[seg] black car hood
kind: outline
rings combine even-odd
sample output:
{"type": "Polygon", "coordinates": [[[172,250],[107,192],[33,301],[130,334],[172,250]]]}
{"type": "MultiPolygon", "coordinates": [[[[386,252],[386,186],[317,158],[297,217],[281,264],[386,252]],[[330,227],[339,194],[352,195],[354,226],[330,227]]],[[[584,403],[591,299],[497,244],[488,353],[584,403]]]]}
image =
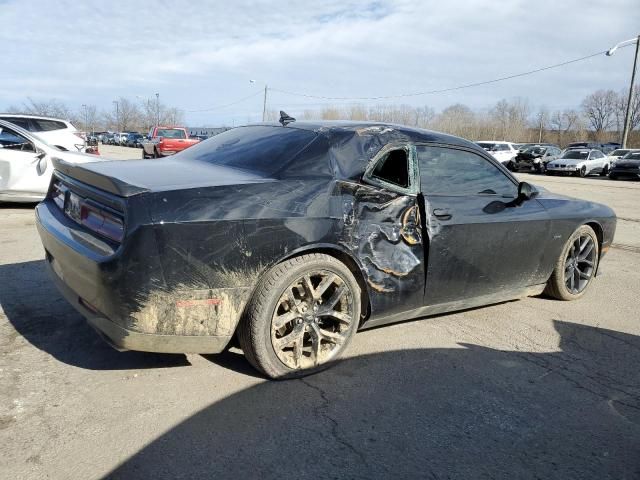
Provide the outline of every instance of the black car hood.
{"type": "Polygon", "coordinates": [[[273,181],[273,179],[263,177],[254,173],[219,165],[210,164],[206,162],[167,158],[156,160],[138,160],[106,161],[80,165],[68,163],[62,160],[53,161],[55,168],[62,173],[94,187],[125,197],[151,191],[163,191],[211,186],[241,184],[273,181]]]}

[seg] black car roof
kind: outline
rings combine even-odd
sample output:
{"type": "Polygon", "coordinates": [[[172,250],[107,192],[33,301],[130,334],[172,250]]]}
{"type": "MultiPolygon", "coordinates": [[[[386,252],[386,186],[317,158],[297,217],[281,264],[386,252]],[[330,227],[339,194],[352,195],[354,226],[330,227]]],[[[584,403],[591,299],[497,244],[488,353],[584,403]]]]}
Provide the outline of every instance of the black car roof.
{"type": "Polygon", "coordinates": [[[277,123],[263,123],[258,125],[274,126],[280,128],[295,128],[310,131],[329,136],[343,132],[348,132],[363,135],[379,135],[388,134],[394,132],[414,142],[439,143],[455,145],[478,149],[479,147],[474,143],[459,137],[429,130],[390,123],[335,120],[337,121],[298,121],[291,123],[284,127],[277,123]]]}
{"type": "MultiPolygon", "coordinates": [[[[428,143],[443,144],[464,147],[477,151],[480,155],[485,155],[484,150],[474,143],[455,136],[427,130],[389,123],[350,121],[295,121],[284,127],[277,123],[263,123],[258,125],[280,128],[303,130],[313,132],[326,140],[329,155],[332,159],[334,174],[340,178],[351,179],[362,175],[369,161],[385,146],[391,144],[416,143],[428,143]]],[[[313,155],[296,157],[294,171],[305,171],[312,167],[306,162],[315,163],[313,155]]]]}

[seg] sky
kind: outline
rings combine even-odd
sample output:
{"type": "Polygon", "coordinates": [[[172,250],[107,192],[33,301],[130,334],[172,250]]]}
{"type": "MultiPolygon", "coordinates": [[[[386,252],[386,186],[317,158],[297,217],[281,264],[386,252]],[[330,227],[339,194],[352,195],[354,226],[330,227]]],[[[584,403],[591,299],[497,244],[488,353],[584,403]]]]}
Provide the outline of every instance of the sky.
{"type": "Polygon", "coordinates": [[[0,44],[4,45],[0,71],[0,111],[28,100],[56,99],[78,110],[82,104],[94,104],[100,109],[110,109],[114,99],[123,96],[138,102],[159,94],[162,103],[183,109],[188,126],[237,125],[261,120],[264,85],[268,85],[268,108],[295,114],[304,110],[351,103],[428,105],[438,111],[453,103],[464,103],[475,109],[485,109],[502,99],[524,98],[535,108],[543,106],[552,110],[577,107],[586,95],[598,89],[628,90],[634,52],[633,47],[621,49],[613,57],[602,55],[563,67],[498,83],[445,93],[378,100],[326,100],[312,97],[369,97],[399,95],[452,87],[514,74],[596,53],[640,34],[640,4],[637,0],[435,1],[405,0],[249,1],[136,1],[0,0],[0,44]],[[284,92],[307,94],[312,98],[284,92]]]}

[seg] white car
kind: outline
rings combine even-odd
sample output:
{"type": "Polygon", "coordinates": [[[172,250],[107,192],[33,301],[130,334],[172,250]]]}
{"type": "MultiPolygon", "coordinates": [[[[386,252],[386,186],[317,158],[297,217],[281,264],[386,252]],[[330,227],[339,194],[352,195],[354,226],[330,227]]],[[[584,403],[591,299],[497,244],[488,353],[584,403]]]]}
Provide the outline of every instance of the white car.
{"type": "Polygon", "coordinates": [[[606,175],[610,168],[610,160],[600,150],[594,149],[588,149],[572,148],[564,151],[561,157],[548,163],[546,169],[546,174],[551,175],[558,173],[562,173],[575,174],[584,177],[596,173],[602,175],[606,175]]]}
{"type": "Polygon", "coordinates": [[[62,150],[73,152],[85,152],[86,148],[86,140],[83,134],[80,132],[68,121],[56,118],[31,115],[7,114],[0,113],[0,119],[12,123],[25,130],[34,133],[50,145],[57,147],[62,150]]]}
{"type": "Polygon", "coordinates": [[[513,161],[518,153],[518,150],[513,143],[502,141],[479,141],[475,143],[489,153],[497,160],[504,165],[509,167],[513,167],[513,161]]]}
{"type": "Polygon", "coordinates": [[[59,159],[72,163],[85,163],[95,161],[102,161],[101,157],[75,152],[67,152],[49,144],[37,136],[11,123],[0,119],[0,202],[34,202],[42,200],[45,196],[49,187],[53,170],[53,158],[59,159]]]}

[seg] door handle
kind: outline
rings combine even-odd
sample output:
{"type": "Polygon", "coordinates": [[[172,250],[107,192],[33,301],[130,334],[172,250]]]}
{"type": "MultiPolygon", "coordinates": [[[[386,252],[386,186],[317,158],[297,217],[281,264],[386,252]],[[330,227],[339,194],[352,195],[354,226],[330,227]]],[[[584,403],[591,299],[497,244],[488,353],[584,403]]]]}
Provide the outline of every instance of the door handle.
{"type": "Polygon", "coordinates": [[[452,215],[449,209],[441,208],[436,208],[432,210],[433,214],[433,215],[442,220],[448,220],[452,218],[452,215]]]}

